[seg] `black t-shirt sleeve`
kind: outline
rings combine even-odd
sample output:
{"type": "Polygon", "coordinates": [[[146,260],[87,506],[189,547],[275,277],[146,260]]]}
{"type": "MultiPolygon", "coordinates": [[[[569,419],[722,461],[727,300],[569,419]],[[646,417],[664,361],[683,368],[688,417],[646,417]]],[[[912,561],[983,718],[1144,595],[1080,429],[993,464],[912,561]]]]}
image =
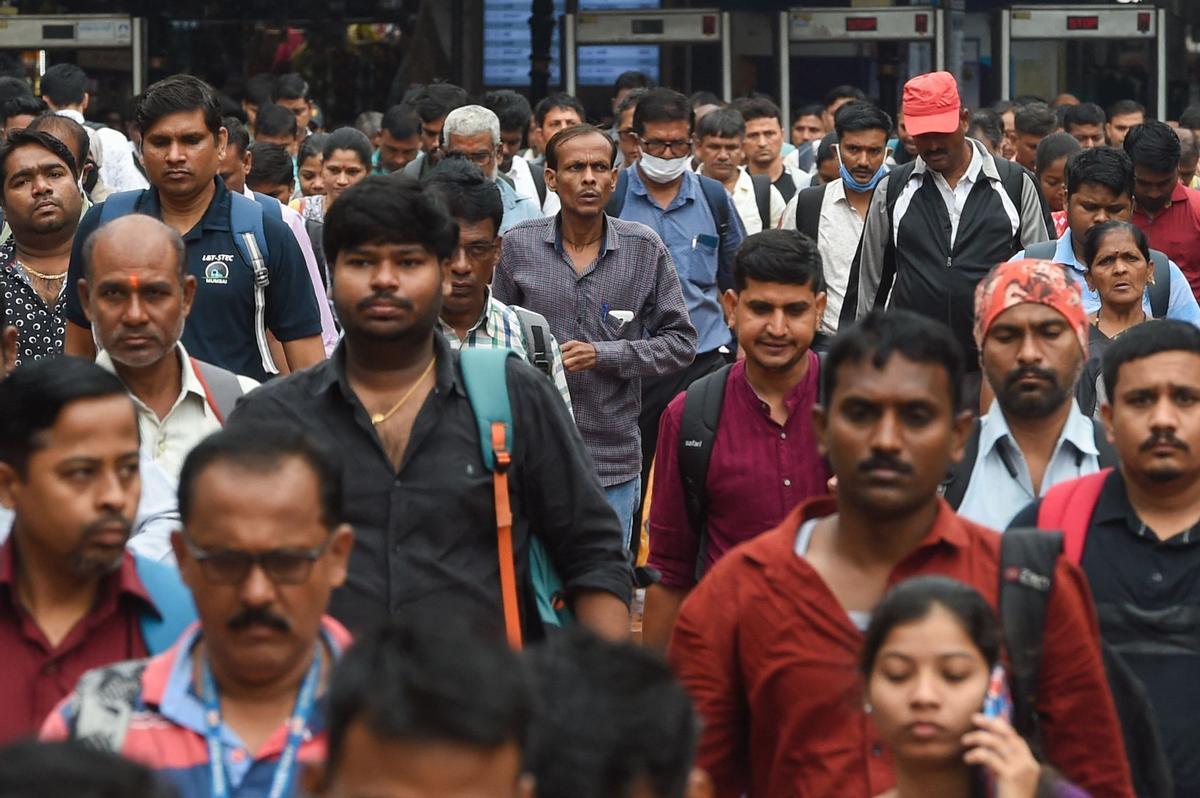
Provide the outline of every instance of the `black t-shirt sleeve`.
{"type": "Polygon", "coordinates": [[[289,341],[322,334],[321,322],[315,294],[303,255],[290,228],[282,221],[264,214],[264,232],[269,250],[267,261],[270,282],[266,290],[266,325],[279,341],[289,341]]]}
{"type": "Polygon", "coordinates": [[[103,203],[92,207],[81,220],[75,234],[69,262],[66,286],[66,317],[68,321],[80,327],[90,329],[90,324],[84,312],[79,294],[78,283],[85,275],[85,270],[82,252],[87,239],[99,226],[100,215],[103,203]]]}
{"type": "Polygon", "coordinates": [[[1009,524],[1008,529],[1019,528],[1030,528],[1037,527],[1038,515],[1040,509],[1041,499],[1037,499],[1028,505],[1015,516],[1009,524]]]}

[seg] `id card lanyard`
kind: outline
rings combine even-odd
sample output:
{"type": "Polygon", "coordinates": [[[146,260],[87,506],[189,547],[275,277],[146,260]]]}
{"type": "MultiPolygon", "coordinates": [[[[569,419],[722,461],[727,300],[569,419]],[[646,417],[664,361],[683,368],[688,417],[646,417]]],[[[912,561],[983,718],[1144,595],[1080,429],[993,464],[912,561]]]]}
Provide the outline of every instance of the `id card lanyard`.
{"type": "MultiPolygon", "coordinates": [[[[268,798],[286,798],[293,779],[298,751],[303,741],[309,717],[314,706],[321,661],[319,643],[312,663],[300,688],[294,708],[287,725],[288,732],[285,746],[277,762],[268,793],[268,798]]],[[[229,798],[229,789],[224,768],[220,735],[222,723],[217,689],[206,656],[201,661],[203,696],[205,707],[206,739],[210,764],[213,798],[229,798]]]]}

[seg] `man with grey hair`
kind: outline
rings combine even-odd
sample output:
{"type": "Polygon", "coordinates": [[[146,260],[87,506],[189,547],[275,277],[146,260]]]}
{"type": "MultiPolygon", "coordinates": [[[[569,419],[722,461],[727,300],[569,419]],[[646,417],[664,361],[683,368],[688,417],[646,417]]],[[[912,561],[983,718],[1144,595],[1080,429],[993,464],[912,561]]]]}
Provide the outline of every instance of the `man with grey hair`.
{"type": "Polygon", "coordinates": [[[536,202],[517,192],[506,176],[500,175],[499,170],[501,140],[499,119],[493,111],[478,105],[468,105],[453,110],[446,116],[442,132],[442,145],[448,157],[464,157],[480,168],[484,175],[496,183],[500,190],[504,211],[503,219],[499,231],[500,236],[521,222],[543,217],[536,202]]]}
{"type": "Polygon", "coordinates": [[[203,438],[220,429],[238,397],[258,386],[255,381],[190,357],[180,340],[196,291],[197,279],[187,272],[184,242],[174,229],[152,217],[138,214],[121,217],[99,228],[83,245],[85,276],[78,285],[82,305],[101,348],[95,362],[118,376],[127,387],[136,405],[143,452],[175,480],[186,456],[203,438]]]}

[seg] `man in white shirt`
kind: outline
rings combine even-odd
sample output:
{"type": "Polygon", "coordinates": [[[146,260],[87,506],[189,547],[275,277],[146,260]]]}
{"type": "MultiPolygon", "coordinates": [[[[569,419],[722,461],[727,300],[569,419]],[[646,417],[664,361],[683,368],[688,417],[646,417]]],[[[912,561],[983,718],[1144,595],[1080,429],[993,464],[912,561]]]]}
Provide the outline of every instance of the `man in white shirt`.
{"type": "Polygon", "coordinates": [[[532,115],[532,110],[525,97],[512,90],[498,90],[485,94],[483,105],[497,115],[500,124],[501,158],[499,165],[499,173],[508,178],[517,192],[541,206],[546,191],[543,177],[539,182],[533,174],[529,162],[518,156],[532,115]]]}
{"type": "Polygon", "coordinates": [[[785,202],[790,201],[797,191],[808,184],[811,175],[785,163],[783,155],[784,134],[779,108],[767,98],[745,98],[735,104],[745,120],[745,132],[744,149],[746,156],[746,167],[752,175],[762,174],[768,176],[771,182],[779,191],[785,202]]]}
{"type": "Polygon", "coordinates": [[[108,127],[92,128],[85,123],[84,114],[91,98],[86,89],[88,79],[84,71],[74,64],[57,64],[46,70],[41,82],[42,98],[52,111],[72,119],[86,128],[92,141],[92,149],[99,151],[100,179],[112,192],[149,188],[149,184],[142,172],[136,167],[131,143],[122,133],[108,127]]]}
{"type": "Polygon", "coordinates": [[[149,216],[132,214],[105,224],[84,245],[85,277],[79,288],[83,307],[99,345],[98,365],[114,372],[129,389],[137,410],[143,453],[148,455],[176,481],[186,455],[206,436],[220,429],[238,397],[258,386],[256,382],[191,358],[179,340],[195,294],[197,280],[187,272],[183,240],[172,228],[149,216]]]}
{"type": "Polygon", "coordinates": [[[722,183],[731,196],[747,235],[778,227],[782,218],[786,204],[779,192],[765,175],[752,176],[740,165],[744,157],[743,146],[745,123],[740,113],[731,107],[710,112],[698,121],[696,130],[697,144],[696,152],[701,164],[697,171],[722,183]]]}

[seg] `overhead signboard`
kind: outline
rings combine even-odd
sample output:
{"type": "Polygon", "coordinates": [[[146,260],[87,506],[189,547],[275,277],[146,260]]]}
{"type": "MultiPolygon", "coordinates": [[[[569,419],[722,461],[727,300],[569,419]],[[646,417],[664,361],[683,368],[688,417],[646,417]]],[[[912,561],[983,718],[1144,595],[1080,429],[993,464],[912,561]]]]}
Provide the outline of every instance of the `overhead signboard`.
{"type": "Polygon", "coordinates": [[[817,41],[881,41],[890,40],[923,41],[936,39],[936,9],[923,6],[900,7],[859,9],[843,8],[794,8],[788,14],[788,37],[792,42],[817,41]]]}
{"type": "Polygon", "coordinates": [[[576,39],[579,44],[598,43],[699,43],[719,41],[720,35],[719,25],[720,13],[717,9],[689,9],[681,10],[632,11],[620,14],[599,14],[582,12],[577,16],[576,39]]]}
{"type": "Polygon", "coordinates": [[[1145,39],[1157,37],[1157,15],[1153,9],[1132,7],[1093,6],[1017,7],[1011,8],[1011,39],[1093,38],[1104,39],[1145,39]]]}
{"type": "Polygon", "coordinates": [[[14,16],[0,16],[0,47],[32,50],[71,47],[103,48],[110,47],[130,47],[133,42],[133,27],[131,18],[127,16],[89,15],[56,15],[50,16],[18,15],[14,16]]]}

